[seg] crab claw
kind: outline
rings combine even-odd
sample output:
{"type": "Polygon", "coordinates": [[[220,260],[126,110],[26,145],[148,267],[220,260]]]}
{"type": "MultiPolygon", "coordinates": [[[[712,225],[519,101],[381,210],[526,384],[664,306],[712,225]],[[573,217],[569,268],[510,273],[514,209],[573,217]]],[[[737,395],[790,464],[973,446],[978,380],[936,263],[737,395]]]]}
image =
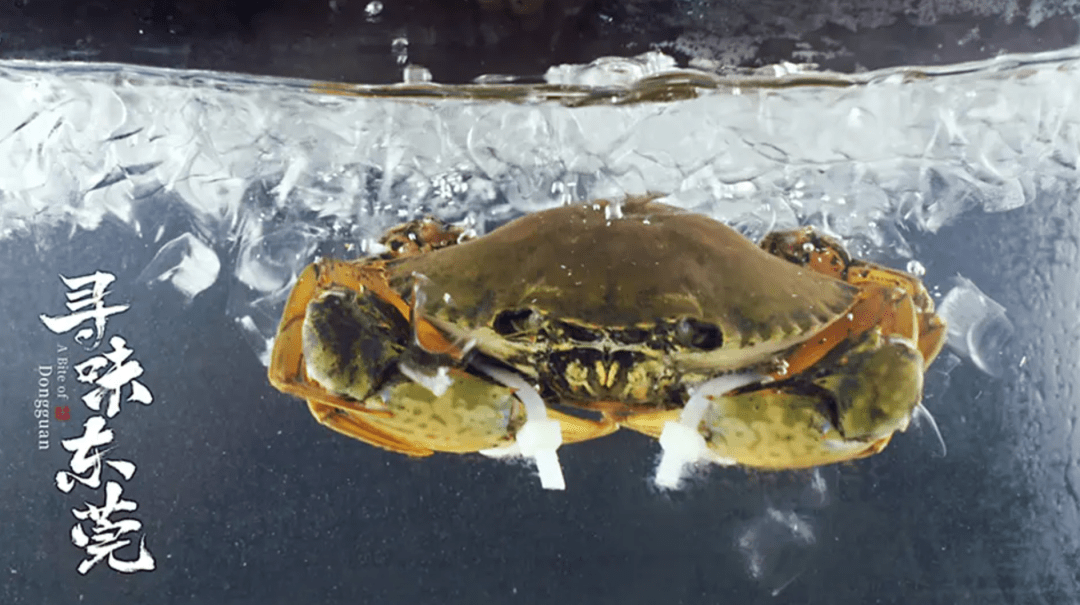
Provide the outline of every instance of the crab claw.
{"type": "Polygon", "coordinates": [[[523,426],[518,430],[513,444],[505,447],[482,450],[478,453],[491,457],[503,457],[522,456],[534,459],[543,489],[565,490],[565,482],[556,451],[563,441],[559,422],[548,418],[545,404],[536,389],[516,374],[484,364],[476,363],[476,367],[507,387],[515,389],[515,394],[525,406],[527,419],[523,426]]]}
{"type": "Polygon", "coordinates": [[[693,390],[677,421],[666,421],[659,439],[662,450],[661,456],[654,479],[655,485],[663,489],[677,489],[681,482],[686,466],[705,461],[722,462],[708,447],[698,428],[705,414],[711,398],[721,396],[735,389],[764,380],[763,376],[752,373],[723,375],[705,382],[693,390]]]}

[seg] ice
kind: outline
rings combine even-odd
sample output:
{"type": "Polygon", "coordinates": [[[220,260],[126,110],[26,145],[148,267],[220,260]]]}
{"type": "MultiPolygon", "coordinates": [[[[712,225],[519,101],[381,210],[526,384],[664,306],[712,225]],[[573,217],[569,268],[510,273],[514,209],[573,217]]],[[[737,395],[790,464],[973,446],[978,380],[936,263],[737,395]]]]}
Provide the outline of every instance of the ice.
{"type": "Polygon", "coordinates": [[[907,264],[905,268],[906,271],[917,277],[923,277],[926,273],[926,269],[924,265],[917,260],[911,259],[907,264]]]}
{"type": "Polygon", "coordinates": [[[239,252],[236,264],[235,275],[239,282],[258,292],[267,293],[286,287],[305,265],[309,262],[321,236],[328,235],[317,230],[307,229],[300,226],[294,226],[261,234],[261,226],[251,225],[251,232],[244,233],[243,245],[239,252]]]}
{"type": "MultiPolygon", "coordinates": [[[[1076,51],[915,72],[893,70],[833,78],[834,86],[799,84],[806,71],[767,77],[718,79],[713,90],[699,90],[699,98],[676,102],[574,107],[560,103],[484,103],[448,98],[417,103],[406,100],[315,95],[293,82],[136,68],[118,70],[17,62],[0,62],[0,95],[9,102],[0,124],[1,235],[10,235],[34,223],[72,221],[91,230],[109,213],[136,227],[128,206],[138,203],[137,191],[177,191],[199,221],[220,224],[210,232],[226,238],[239,219],[264,221],[284,212],[299,220],[305,209],[333,223],[362,224],[367,236],[390,224],[389,216],[402,207],[411,215],[437,209],[458,217],[498,204],[525,211],[599,193],[656,191],[691,200],[695,208],[738,223],[776,222],[779,227],[819,215],[842,236],[882,229],[871,224],[906,220],[933,231],[968,209],[1006,210],[1027,203],[1037,190],[1074,178],[1080,120],[1076,51]],[[252,187],[270,187],[275,197],[259,216],[244,216],[252,187]],[[481,195],[453,193],[456,209],[447,208],[446,189],[435,184],[448,173],[481,195]]],[[[647,65],[619,82],[630,90],[640,76],[651,75],[653,88],[671,63],[654,53],[645,58],[612,60],[597,65],[647,65]]]]}
{"type": "Polygon", "coordinates": [[[759,498],[753,511],[734,528],[733,545],[742,559],[749,577],[775,597],[805,573],[815,568],[815,558],[824,554],[821,549],[829,549],[829,544],[821,536],[836,532],[829,527],[836,521],[821,513],[832,505],[831,493],[838,488],[837,483],[843,472],[836,466],[811,469],[805,472],[759,474],[760,480],[754,482],[754,489],[759,498]]]}
{"type": "Polygon", "coordinates": [[[186,302],[190,302],[196,296],[211,286],[217,279],[221,264],[215,252],[191,233],[186,233],[164,244],[138,278],[141,282],[160,283],[168,282],[176,289],[186,302]]]}
{"type": "Polygon", "coordinates": [[[262,334],[269,330],[269,326],[265,329],[259,326],[251,315],[244,315],[236,318],[236,323],[240,328],[242,333],[252,346],[257,355],[260,362],[265,366],[269,365],[275,339],[263,337],[262,334]]]}
{"type": "Polygon", "coordinates": [[[951,374],[964,360],[947,349],[938,356],[927,370],[924,379],[924,402],[930,402],[931,407],[938,409],[948,401],[942,399],[952,383],[951,374]]]}
{"type": "Polygon", "coordinates": [[[408,65],[403,70],[403,82],[412,84],[419,83],[432,82],[432,74],[427,68],[417,65],[408,65]]]}
{"type": "Polygon", "coordinates": [[[654,51],[633,58],[611,57],[604,57],[585,65],[560,65],[549,68],[545,76],[545,81],[550,84],[567,85],[580,85],[597,87],[610,86],[625,86],[632,85],[644,78],[653,75],[672,71],[677,67],[674,59],[662,53],[654,51]]]}
{"type": "Polygon", "coordinates": [[[768,507],[765,512],[745,525],[736,537],[736,546],[743,556],[749,576],[770,586],[772,595],[776,596],[801,574],[806,565],[805,560],[816,541],[814,528],[809,519],[792,510],[768,507]]]}
{"type": "Polygon", "coordinates": [[[366,20],[369,22],[376,22],[378,16],[382,13],[384,6],[382,2],[378,0],[372,0],[366,4],[364,9],[366,20]]]}
{"type": "Polygon", "coordinates": [[[956,286],[947,293],[940,304],[938,312],[948,323],[947,344],[960,354],[969,358],[983,371],[993,376],[1001,376],[1005,369],[1007,360],[1006,352],[1014,330],[1003,306],[988,297],[972,281],[958,276],[956,286]]]}

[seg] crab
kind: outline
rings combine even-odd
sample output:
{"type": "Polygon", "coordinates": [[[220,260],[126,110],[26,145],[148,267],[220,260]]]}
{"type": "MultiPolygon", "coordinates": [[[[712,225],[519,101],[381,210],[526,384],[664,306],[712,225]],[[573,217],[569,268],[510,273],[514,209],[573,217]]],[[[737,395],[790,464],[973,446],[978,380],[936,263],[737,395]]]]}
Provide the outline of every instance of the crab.
{"type": "Polygon", "coordinates": [[[355,260],[320,259],[302,271],[288,299],[272,353],[268,376],[275,388],[306,400],[312,415],[329,428],[372,445],[418,458],[440,452],[532,457],[545,488],[565,488],[556,452],[560,445],[600,438],[623,427],[659,439],[662,451],[654,481],[663,488],[677,487],[689,464],[719,463],[769,470],[810,468],[878,454],[920,411],[924,371],[943,347],[946,329],[920,279],[908,273],[852,258],[838,242],[809,228],[771,233],[757,246],[723,223],[643,197],[570,205],[526,215],[480,238],[430,217],[394,227],[381,240],[386,252],[355,260]]]}

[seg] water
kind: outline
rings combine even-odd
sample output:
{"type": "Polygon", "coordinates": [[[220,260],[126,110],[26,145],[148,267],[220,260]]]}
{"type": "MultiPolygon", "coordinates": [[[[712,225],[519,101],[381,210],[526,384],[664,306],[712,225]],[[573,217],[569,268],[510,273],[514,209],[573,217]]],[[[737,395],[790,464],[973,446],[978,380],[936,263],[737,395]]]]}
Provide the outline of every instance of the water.
{"type": "MultiPolygon", "coordinates": [[[[303,82],[101,65],[0,62],[0,270],[0,308],[9,326],[0,396],[11,412],[0,418],[0,507],[7,579],[0,588],[3,603],[109,601],[285,603],[312,597],[322,602],[547,602],[1058,603],[1076,599],[1080,526],[1076,457],[1077,268],[1080,52],[1067,51],[931,69],[897,69],[844,77],[785,67],[724,79],[698,72],[672,72],[662,55],[549,71],[548,84],[536,86],[330,88],[303,82]],[[567,491],[542,491],[531,464],[447,455],[416,461],[350,441],[316,425],[302,404],[271,389],[264,378],[268,350],[291,280],[315,255],[357,257],[390,225],[429,213],[485,232],[518,215],[571,201],[661,192],[669,203],[724,220],[751,238],[807,222],[841,238],[855,254],[897,267],[917,267],[952,325],[948,348],[927,374],[926,400],[948,449],[926,425],[898,436],[884,453],[860,462],[793,474],[708,468],[671,494],[650,484],[659,452],[656,443],[626,432],[559,450],[567,491]],[[104,503],[110,480],[138,507],[115,515],[140,522],[118,554],[77,570],[91,551],[73,535],[77,510],[104,503]],[[127,367],[122,397],[108,416],[108,392],[98,406],[113,432],[103,459],[88,455],[79,469],[61,441],[84,435],[94,368],[127,367]],[[124,309],[56,333],[39,318],[63,316],[94,297],[124,309]],[[58,490],[57,471],[91,475],[100,467],[99,483],[58,490]],[[99,272],[114,275],[73,286],[60,280],[99,272]],[[156,570],[134,571],[141,559],[140,539],[156,570]]],[[[77,524],[91,534],[94,516],[77,524]]]]}

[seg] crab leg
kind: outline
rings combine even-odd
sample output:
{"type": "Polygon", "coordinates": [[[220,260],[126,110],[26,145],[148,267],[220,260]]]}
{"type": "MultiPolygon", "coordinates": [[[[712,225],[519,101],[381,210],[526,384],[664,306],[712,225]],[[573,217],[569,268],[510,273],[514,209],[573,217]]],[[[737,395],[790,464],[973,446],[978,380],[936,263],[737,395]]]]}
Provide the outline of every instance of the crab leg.
{"type": "Polygon", "coordinates": [[[918,347],[927,365],[931,363],[941,350],[946,340],[946,326],[944,320],[934,313],[933,301],[920,280],[908,273],[869,262],[851,258],[839,243],[829,237],[816,234],[810,227],[795,231],[774,233],[766,237],[761,245],[766,251],[818,272],[855,285],[864,286],[875,284],[879,286],[900,288],[908,293],[917,312],[918,332],[916,336],[918,347]],[[799,250],[808,244],[813,248],[812,254],[803,255],[799,250]]]}
{"type": "Polygon", "coordinates": [[[799,346],[788,358],[788,365],[782,371],[774,373],[773,378],[780,379],[786,376],[799,374],[819,361],[838,343],[880,325],[884,333],[900,335],[912,340],[916,339],[916,311],[910,295],[902,289],[877,285],[869,285],[860,292],[859,298],[849,313],[824,329],[813,338],[799,346]]]}
{"type": "Polygon", "coordinates": [[[698,428],[710,403],[710,398],[721,397],[726,393],[738,388],[761,381],[764,377],[751,373],[722,375],[695,387],[682,411],[679,420],[666,422],[659,438],[662,452],[655,476],[654,481],[657,486],[664,489],[675,489],[679,486],[686,466],[702,461],[712,460],[715,456],[712,454],[698,428]]]}
{"type": "Polygon", "coordinates": [[[543,489],[565,490],[565,482],[557,454],[557,448],[563,443],[560,422],[548,418],[546,407],[537,390],[516,374],[478,362],[475,366],[505,386],[515,389],[517,397],[525,404],[527,419],[524,425],[517,431],[514,444],[509,447],[480,450],[481,454],[491,457],[498,457],[518,455],[535,459],[543,489]]]}
{"type": "Polygon", "coordinates": [[[917,311],[919,325],[917,343],[927,367],[933,361],[944,346],[946,334],[946,326],[944,320],[934,313],[934,304],[922,283],[910,275],[896,270],[865,262],[859,262],[848,269],[848,282],[854,284],[862,284],[873,283],[901,288],[909,293],[917,311]]]}
{"type": "Polygon", "coordinates": [[[434,451],[423,446],[414,444],[378,427],[365,419],[363,414],[356,413],[312,399],[308,400],[309,410],[319,423],[339,433],[389,451],[416,457],[430,456],[434,451]]]}

